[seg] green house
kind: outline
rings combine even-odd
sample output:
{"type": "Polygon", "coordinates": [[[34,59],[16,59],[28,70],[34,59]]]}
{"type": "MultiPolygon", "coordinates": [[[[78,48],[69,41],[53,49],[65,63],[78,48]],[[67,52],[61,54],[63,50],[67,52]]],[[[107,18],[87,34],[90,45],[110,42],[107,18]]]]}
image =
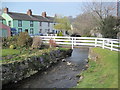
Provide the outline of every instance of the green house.
{"type": "Polygon", "coordinates": [[[6,25],[6,21],[1,15],[0,17],[0,23],[1,23],[6,25]]]}
{"type": "Polygon", "coordinates": [[[33,15],[31,10],[29,9],[26,14],[24,13],[9,12],[8,8],[4,8],[4,10],[2,14],[2,16],[5,20],[6,21],[6,25],[10,26],[12,29],[16,29],[15,33],[16,31],[16,33],[25,32],[25,31],[32,35],[35,34],[33,35],[41,33],[45,34],[46,33],[51,32],[56,29],[53,28],[54,22],[54,17],[48,17],[46,14],[46,12],[43,12],[41,16],[39,15],[33,15]]]}

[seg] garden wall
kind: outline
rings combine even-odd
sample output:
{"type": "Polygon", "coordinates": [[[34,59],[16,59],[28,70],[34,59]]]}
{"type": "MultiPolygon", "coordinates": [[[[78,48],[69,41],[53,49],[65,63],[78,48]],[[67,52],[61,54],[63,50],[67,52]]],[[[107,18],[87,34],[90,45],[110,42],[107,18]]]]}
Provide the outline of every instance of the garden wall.
{"type": "Polygon", "coordinates": [[[95,52],[94,52],[92,48],[89,48],[89,54],[88,58],[91,60],[97,61],[95,60],[97,60],[99,55],[95,52]]]}
{"type": "Polygon", "coordinates": [[[39,71],[45,70],[45,69],[49,68],[52,64],[56,63],[60,60],[69,56],[71,56],[72,50],[70,49],[66,50],[62,50],[58,49],[59,50],[55,50],[48,53],[45,53],[40,56],[36,56],[28,57],[27,59],[17,62],[19,61],[16,61],[12,63],[2,64],[2,85],[12,82],[16,82],[23,79],[24,78],[30,77],[32,75],[38,72],[39,71]]]}

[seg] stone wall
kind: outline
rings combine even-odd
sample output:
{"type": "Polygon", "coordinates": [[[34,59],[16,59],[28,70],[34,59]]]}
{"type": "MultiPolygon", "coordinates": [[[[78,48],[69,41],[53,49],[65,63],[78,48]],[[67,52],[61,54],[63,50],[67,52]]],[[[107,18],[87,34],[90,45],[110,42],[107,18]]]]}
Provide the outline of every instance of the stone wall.
{"type": "Polygon", "coordinates": [[[18,63],[18,61],[11,63],[6,64],[2,64],[2,85],[12,82],[16,82],[23,79],[24,78],[30,77],[32,75],[38,72],[39,71],[44,70],[48,68],[53,64],[58,62],[60,60],[67,57],[71,56],[72,51],[71,49],[67,50],[58,50],[60,49],[52,51],[51,52],[42,54],[41,56],[34,56],[30,57],[25,60],[19,61],[18,63]]]}
{"type": "Polygon", "coordinates": [[[91,60],[92,60],[96,61],[99,57],[99,55],[95,52],[94,51],[92,48],[89,48],[89,54],[88,58],[91,60]]]}

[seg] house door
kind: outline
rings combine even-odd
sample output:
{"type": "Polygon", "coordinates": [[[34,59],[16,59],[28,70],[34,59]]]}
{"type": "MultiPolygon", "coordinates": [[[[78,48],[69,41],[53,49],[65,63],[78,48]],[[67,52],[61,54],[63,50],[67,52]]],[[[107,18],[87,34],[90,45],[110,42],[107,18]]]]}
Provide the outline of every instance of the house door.
{"type": "Polygon", "coordinates": [[[24,31],[28,33],[28,29],[24,29],[26,30],[24,31]]]}

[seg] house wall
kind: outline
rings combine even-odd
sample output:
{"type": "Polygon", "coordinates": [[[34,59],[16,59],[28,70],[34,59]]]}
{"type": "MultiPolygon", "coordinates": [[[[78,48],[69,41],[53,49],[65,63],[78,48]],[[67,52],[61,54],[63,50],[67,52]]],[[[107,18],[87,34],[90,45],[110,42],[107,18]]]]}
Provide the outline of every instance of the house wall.
{"type": "Polygon", "coordinates": [[[28,21],[22,20],[22,27],[18,27],[18,20],[14,20],[13,23],[13,28],[17,28],[16,29],[18,33],[18,28],[22,28],[22,32],[25,32],[25,29],[28,29],[28,33],[30,34],[30,29],[33,28],[34,34],[38,34],[39,33],[38,28],[38,24],[39,22],[37,21],[33,21],[33,27],[30,27],[30,21],[28,21]]]}
{"type": "Polygon", "coordinates": [[[6,25],[6,20],[0,20],[0,23],[4,22],[2,23],[6,25]]]}
{"type": "Polygon", "coordinates": [[[0,24],[1,28],[0,26],[0,34],[1,32],[0,37],[8,37],[11,36],[10,29],[11,28],[1,23],[0,24]],[[1,36],[1,35],[2,35],[3,36],[1,36]]]}
{"type": "Polygon", "coordinates": [[[58,33],[58,31],[54,29],[54,25],[54,23],[50,23],[49,27],[48,24],[48,22],[42,22],[42,26],[40,26],[40,22],[38,21],[33,21],[33,27],[30,27],[30,21],[24,20],[22,20],[22,27],[18,27],[18,20],[13,20],[7,13],[3,13],[2,16],[4,19],[5,17],[6,25],[9,26],[8,22],[11,21],[11,26],[9,27],[14,28],[17,30],[17,34],[18,32],[18,28],[22,28],[22,32],[25,32],[25,29],[28,29],[28,33],[30,34],[30,29],[33,28],[34,34],[39,34],[40,29],[42,29],[42,32],[41,33],[45,35],[46,34],[47,34],[49,28],[50,32],[52,32],[54,30],[56,32],[57,31],[58,33]]]}
{"type": "Polygon", "coordinates": [[[56,33],[57,30],[54,29],[54,23],[50,23],[49,27],[48,24],[48,22],[42,22],[42,26],[40,26],[40,21],[38,24],[39,28],[39,32],[41,28],[42,30],[42,32],[40,33],[47,34],[49,28],[50,32],[52,32],[53,29],[56,33]]]}
{"type": "Polygon", "coordinates": [[[13,20],[8,14],[4,13],[3,12],[2,16],[6,21],[6,25],[9,26],[8,22],[11,21],[11,26],[9,27],[13,28],[13,20]]]}

